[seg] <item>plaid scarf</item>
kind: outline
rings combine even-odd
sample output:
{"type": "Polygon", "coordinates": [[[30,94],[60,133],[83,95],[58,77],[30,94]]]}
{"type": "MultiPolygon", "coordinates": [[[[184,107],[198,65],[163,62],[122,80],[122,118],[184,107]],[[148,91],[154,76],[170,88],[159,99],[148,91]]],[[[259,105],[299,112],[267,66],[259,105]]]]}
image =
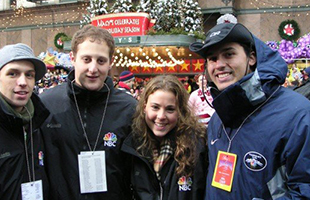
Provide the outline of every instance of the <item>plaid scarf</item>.
{"type": "Polygon", "coordinates": [[[154,163],[153,166],[157,176],[158,180],[160,180],[161,179],[160,172],[165,163],[168,161],[173,152],[173,149],[170,144],[170,140],[168,139],[164,139],[160,144],[159,152],[158,149],[154,149],[153,152],[154,163]]]}

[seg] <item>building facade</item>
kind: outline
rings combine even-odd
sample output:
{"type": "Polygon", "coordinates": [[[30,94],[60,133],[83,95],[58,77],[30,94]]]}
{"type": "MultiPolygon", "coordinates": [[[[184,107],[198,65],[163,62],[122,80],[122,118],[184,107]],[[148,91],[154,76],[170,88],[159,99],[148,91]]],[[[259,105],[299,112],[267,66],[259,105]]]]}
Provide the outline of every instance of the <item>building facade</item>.
{"type": "MultiPolygon", "coordinates": [[[[56,48],[54,44],[55,35],[62,32],[71,37],[80,27],[80,21],[86,12],[86,8],[90,0],[0,0],[0,47],[8,44],[20,42],[25,43],[32,47],[36,55],[38,55],[50,47],[56,48]]],[[[200,6],[204,15],[204,30],[207,31],[216,24],[216,20],[223,14],[227,13],[231,13],[235,15],[240,23],[242,23],[258,37],[264,41],[274,40],[279,41],[281,38],[278,32],[278,28],[281,23],[286,20],[295,20],[299,25],[301,36],[310,32],[310,4],[309,0],[267,0],[263,1],[253,0],[197,0],[200,6]]],[[[115,1],[107,1],[111,4],[115,1]]],[[[135,4],[138,0],[132,2],[135,4]]]]}

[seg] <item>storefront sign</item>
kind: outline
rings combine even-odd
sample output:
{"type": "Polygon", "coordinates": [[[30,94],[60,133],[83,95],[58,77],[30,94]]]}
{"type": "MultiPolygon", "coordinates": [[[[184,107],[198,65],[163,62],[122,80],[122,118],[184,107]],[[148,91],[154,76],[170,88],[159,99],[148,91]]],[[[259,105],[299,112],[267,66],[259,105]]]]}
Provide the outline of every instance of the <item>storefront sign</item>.
{"type": "Polygon", "coordinates": [[[129,13],[124,13],[110,14],[102,15],[94,17],[91,21],[92,25],[96,26],[101,27],[109,31],[109,32],[112,36],[117,37],[136,36],[145,35],[146,31],[149,29],[151,24],[149,14],[145,13],[137,13],[131,12],[129,13]]]}
{"type": "Polygon", "coordinates": [[[116,45],[123,44],[135,44],[140,43],[140,37],[138,36],[134,36],[132,37],[115,37],[114,40],[116,45]]]}

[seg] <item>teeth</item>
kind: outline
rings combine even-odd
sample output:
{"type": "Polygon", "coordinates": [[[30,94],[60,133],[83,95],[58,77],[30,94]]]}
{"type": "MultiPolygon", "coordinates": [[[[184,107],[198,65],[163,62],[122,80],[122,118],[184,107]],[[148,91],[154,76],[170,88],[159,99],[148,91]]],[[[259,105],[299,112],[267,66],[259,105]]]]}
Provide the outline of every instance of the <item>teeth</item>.
{"type": "Polygon", "coordinates": [[[224,73],[226,74],[219,74],[218,76],[219,78],[223,78],[229,76],[229,73],[224,73]]]}
{"type": "Polygon", "coordinates": [[[18,94],[19,94],[23,95],[27,93],[25,92],[18,92],[18,94]]]}
{"type": "Polygon", "coordinates": [[[157,125],[155,126],[163,127],[165,124],[154,123],[157,125]]]}

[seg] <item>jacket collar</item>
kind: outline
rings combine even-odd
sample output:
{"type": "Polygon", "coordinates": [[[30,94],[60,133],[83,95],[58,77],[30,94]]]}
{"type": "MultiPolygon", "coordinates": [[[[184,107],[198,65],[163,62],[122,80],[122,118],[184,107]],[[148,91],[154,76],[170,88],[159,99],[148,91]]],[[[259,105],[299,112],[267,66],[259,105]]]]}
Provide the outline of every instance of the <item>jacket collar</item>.
{"type": "Polygon", "coordinates": [[[85,104],[87,105],[91,105],[95,103],[103,100],[106,99],[108,93],[110,88],[110,93],[112,93],[114,89],[112,79],[109,77],[106,78],[105,82],[108,86],[108,88],[106,87],[101,88],[99,91],[91,91],[83,88],[71,82],[75,79],[74,72],[74,70],[73,70],[69,73],[68,78],[67,86],[68,88],[68,94],[71,99],[74,100],[72,85],[73,85],[75,95],[76,95],[77,100],[81,105],[85,104]]]}
{"type": "Polygon", "coordinates": [[[278,52],[274,51],[263,42],[254,36],[257,58],[257,62],[255,71],[245,76],[240,80],[234,84],[231,85],[222,91],[218,91],[214,84],[211,83],[211,93],[214,99],[213,101],[213,105],[223,124],[227,127],[235,128],[239,126],[246,117],[259,105],[267,99],[278,86],[284,83],[287,71],[287,65],[278,52]]]}

